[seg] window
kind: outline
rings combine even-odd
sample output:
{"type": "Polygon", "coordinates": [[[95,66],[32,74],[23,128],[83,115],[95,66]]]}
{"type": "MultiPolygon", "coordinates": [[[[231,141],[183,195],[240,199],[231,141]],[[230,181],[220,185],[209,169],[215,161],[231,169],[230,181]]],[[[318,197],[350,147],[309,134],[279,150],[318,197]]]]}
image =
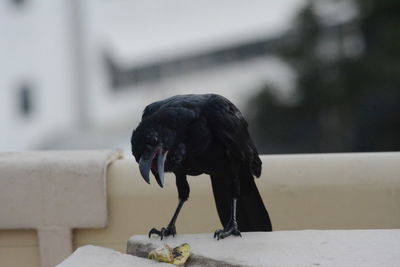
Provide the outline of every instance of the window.
{"type": "Polygon", "coordinates": [[[32,95],[32,90],[30,86],[26,84],[23,84],[19,89],[18,94],[18,98],[19,104],[18,102],[19,108],[19,112],[23,117],[27,117],[31,114],[33,110],[32,95]]]}
{"type": "Polygon", "coordinates": [[[17,7],[21,7],[24,3],[25,5],[26,0],[11,0],[12,4],[17,7]]]}

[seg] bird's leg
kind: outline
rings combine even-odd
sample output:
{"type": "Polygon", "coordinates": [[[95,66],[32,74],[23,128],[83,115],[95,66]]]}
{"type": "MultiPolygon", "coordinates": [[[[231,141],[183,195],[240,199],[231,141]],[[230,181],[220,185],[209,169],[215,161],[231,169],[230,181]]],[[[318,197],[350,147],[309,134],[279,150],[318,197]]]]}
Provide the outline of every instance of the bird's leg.
{"type": "Polygon", "coordinates": [[[217,240],[222,239],[228,236],[233,235],[237,236],[241,236],[241,234],[239,230],[238,229],[238,225],[236,220],[237,198],[233,198],[232,200],[231,211],[231,217],[229,221],[225,227],[221,230],[216,230],[214,234],[214,238],[217,238],[217,240]]]}
{"type": "Polygon", "coordinates": [[[178,191],[179,198],[179,202],[174,214],[172,218],[167,227],[164,227],[159,230],[152,228],[149,233],[149,239],[152,234],[160,235],[161,239],[163,239],[163,237],[171,235],[174,236],[176,235],[176,229],[175,225],[177,218],[184,203],[188,198],[189,197],[190,189],[185,175],[178,175],[176,173],[176,183],[178,191]]]}
{"type": "Polygon", "coordinates": [[[241,234],[238,228],[238,224],[236,219],[237,207],[237,200],[240,195],[240,182],[237,176],[233,176],[233,177],[234,178],[229,181],[230,185],[230,191],[232,199],[231,206],[231,211],[230,209],[231,214],[230,219],[226,225],[224,225],[224,229],[220,230],[216,230],[214,234],[214,238],[217,238],[217,240],[222,239],[231,235],[240,236],[241,236],[241,234]]]}
{"type": "Polygon", "coordinates": [[[152,228],[149,233],[149,239],[153,233],[160,236],[162,241],[163,237],[165,237],[170,235],[175,236],[176,234],[176,228],[175,226],[176,220],[183,205],[185,201],[186,200],[179,200],[179,202],[174,214],[172,218],[167,227],[162,227],[161,230],[157,230],[156,228],[152,228]]]}

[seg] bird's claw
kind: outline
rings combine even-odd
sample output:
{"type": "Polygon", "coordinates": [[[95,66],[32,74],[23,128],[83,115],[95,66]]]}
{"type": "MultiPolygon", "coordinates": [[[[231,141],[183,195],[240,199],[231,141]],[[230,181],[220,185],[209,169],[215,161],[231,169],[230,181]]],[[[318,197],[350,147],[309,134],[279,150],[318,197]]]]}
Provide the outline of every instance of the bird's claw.
{"type": "Polygon", "coordinates": [[[148,234],[149,238],[150,238],[152,234],[161,235],[161,232],[155,228],[152,228],[149,232],[148,234]]]}
{"type": "Polygon", "coordinates": [[[238,226],[230,226],[232,227],[225,228],[221,230],[216,230],[214,233],[214,238],[217,238],[217,240],[223,239],[231,235],[238,236],[242,237],[240,232],[237,227],[238,226]]]}
{"type": "Polygon", "coordinates": [[[176,234],[176,229],[174,225],[170,225],[166,227],[162,227],[161,230],[157,230],[156,228],[153,228],[150,230],[148,235],[149,237],[150,238],[152,234],[155,234],[161,237],[161,240],[165,237],[172,235],[174,238],[176,234]]]}

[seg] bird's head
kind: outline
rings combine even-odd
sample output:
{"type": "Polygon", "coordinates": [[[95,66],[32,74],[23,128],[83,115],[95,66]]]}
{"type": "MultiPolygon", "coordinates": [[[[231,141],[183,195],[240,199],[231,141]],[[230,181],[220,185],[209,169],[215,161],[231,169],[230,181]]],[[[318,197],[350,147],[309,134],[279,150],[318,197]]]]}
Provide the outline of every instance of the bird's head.
{"type": "Polygon", "coordinates": [[[146,123],[141,123],[133,132],[131,140],[131,144],[132,152],[139,165],[140,172],[145,181],[150,184],[150,179],[149,175],[151,171],[160,187],[163,187],[164,183],[164,165],[168,154],[174,142],[175,136],[174,132],[166,127],[159,127],[152,125],[152,127],[146,127],[146,123]]]}

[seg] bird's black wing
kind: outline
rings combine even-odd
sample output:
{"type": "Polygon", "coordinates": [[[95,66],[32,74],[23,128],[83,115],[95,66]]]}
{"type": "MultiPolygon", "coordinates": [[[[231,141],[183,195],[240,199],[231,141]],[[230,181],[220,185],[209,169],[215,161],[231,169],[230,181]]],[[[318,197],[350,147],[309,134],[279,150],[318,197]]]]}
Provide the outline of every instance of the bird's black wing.
{"type": "Polygon", "coordinates": [[[226,148],[232,158],[236,161],[247,165],[252,175],[259,177],[261,173],[261,161],[259,158],[258,153],[248,133],[248,124],[239,110],[227,99],[221,96],[215,95],[209,100],[202,113],[206,118],[210,130],[213,134],[226,148]]]}
{"type": "MultiPolygon", "coordinates": [[[[270,218],[255,183],[253,175],[260,176],[261,172],[261,162],[256,149],[249,135],[247,127],[247,123],[238,109],[228,100],[219,96],[215,96],[215,98],[211,99],[205,108],[203,114],[205,114],[210,130],[215,138],[222,142],[235,163],[238,170],[237,174],[240,182],[240,196],[238,200],[238,212],[237,217],[239,230],[244,231],[271,231],[272,229],[270,218]]],[[[232,172],[225,172],[227,173],[211,176],[213,192],[219,216],[224,227],[230,218],[230,208],[231,198],[227,189],[227,185],[224,181],[228,179],[232,172]]]]}

